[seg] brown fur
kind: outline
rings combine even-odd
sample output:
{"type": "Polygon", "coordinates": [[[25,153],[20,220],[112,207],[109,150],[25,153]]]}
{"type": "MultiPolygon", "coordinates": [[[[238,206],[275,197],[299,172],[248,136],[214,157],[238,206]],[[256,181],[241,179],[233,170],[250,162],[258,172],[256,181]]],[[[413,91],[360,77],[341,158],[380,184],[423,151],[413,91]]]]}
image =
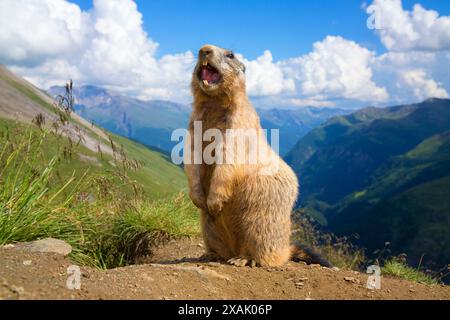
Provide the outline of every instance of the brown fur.
{"type": "MultiPolygon", "coordinates": [[[[202,230],[208,256],[217,256],[235,265],[281,266],[291,258],[290,234],[291,230],[291,213],[297,196],[298,182],[294,172],[279,156],[274,153],[270,163],[242,164],[220,164],[206,165],[185,164],[185,169],[189,182],[190,196],[194,204],[201,209],[201,218],[202,230]],[[264,169],[276,169],[273,174],[263,174],[264,169]]],[[[200,50],[199,59],[192,78],[192,90],[194,98],[193,110],[188,128],[193,138],[193,121],[202,121],[204,131],[210,128],[217,128],[224,133],[226,129],[261,129],[259,118],[246,94],[245,81],[245,68],[237,59],[227,57],[228,51],[218,47],[207,45],[200,50]],[[198,79],[199,68],[205,59],[221,73],[222,80],[218,85],[206,86],[198,79]]],[[[273,153],[264,135],[258,134],[259,147],[273,153]]],[[[203,149],[210,143],[203,143],[203,149]]]]}

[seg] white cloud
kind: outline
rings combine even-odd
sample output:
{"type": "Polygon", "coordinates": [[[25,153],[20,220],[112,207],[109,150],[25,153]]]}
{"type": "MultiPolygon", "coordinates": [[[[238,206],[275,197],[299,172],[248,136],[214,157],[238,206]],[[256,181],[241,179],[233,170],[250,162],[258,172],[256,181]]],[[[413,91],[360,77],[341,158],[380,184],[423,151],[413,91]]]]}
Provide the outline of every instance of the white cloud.
{"type": "Polygon", "coordinates": [[[425,51],[410,51],[408,52],[388,52],[377,57],[373,66],[374,78],[377,82],[384,83],[391,93],[391,98],[392,102],[401,103],[409,103],[432,97],[445,98],[450,82],[450,75],[447,68],[450,64],[450,55],[444,51],[435,52],[425,51]]]}
{"type": "Polygon", "coordinates": [[[377,57],[372,67],[376,81],[385,85],[391,94],[391,100],[400,103],[407,103],[432,97],[444,98],[448,96],[450,81],[449,69],[450,61],[450,16],[440,16],[437,11],[424,9],[420,4],[414,5],[413,11],[404,10],[401,0],[374,0],[373,4],[379,9],[382,30],[375,31],[384,45],[389,51],[377,57]]]}
{"type": "Polygon", "coordinates": [[[410,89],[413,93],[416,98],[421,100],[432,97],[437,98],[448,98],[449,96],[446,90],[442,88],[440,84],[429,78],[424,70],[416,69],[415,70],[411,70],[401,74],[400,80],[399,87],[405,87],[410,89]]]}
{"type": "Polygon", "coordinates": [[[262,96],[277,95],[283,93],[291,93],[295,92],[295,85],[293,79],[286,79],[279,65],[273,62],[272,54],[269,50],[265,50],[263,55],[252,61],[247,60],[241,55],[238,56],[246,66],[247,82],[247,88],[250,95],[255,96],[262,96]]]}
{"type": "Polygon", "coordinates": [[[389,97],[385,89],[376,85],[372,80],[372,71],[370,67],[375,55],[374,53],[362,47],[355,42],[349,41],[340,37],[328,36],[323,41],[314,43],[314,50],[309,54],[296,58],[290,59],[282,63],[282,65],[286,73],[297,81],[300,89],[300,93],[305,96],[326,95],[330,97],[338,98],[353,99],[365,101],[384,101],[389,97]]]}
{"type": "Polygon", "coordinates": [[[52,85],[63,83],[70,77],[79,83],[89,83],[112,88],[134,94],[144,98],[155,98],[179,100],[186,100],[191,69],[195,60],[193,54],[189,52],[182,54],[164,56],[158,60],[155,56],[158,44],[148,37],[142,26],[142,16],[134,2],[130,0],[95,0],[92,10],[84,12],[76,5],[64,0],[3,0],[0,5],[0,60],[41,87],[47,88],[52,85]]]}
{"type": "MultiPolygon", "coordinates": [[[[42,88],[63,83],[71,77],[78,84],[91,84],[108,87],[144,99],[165,99],[183,102],[190,102],[190,80],[196,57],[191,51],[157,57],[158,43],[151,39],[143,28],[142,16],[133,0],[94,0],[92,10],[82,11],[79,6],[66,0],[1,0],[0,5],[0,61],[42,88]]],[[[383,30],[376,32],[389,51],[379,56],[357,43],[338,36],[329,36],[315,43],[311,52],[298,57],[275,62],[269,49],[252,61],[239,54],[247,68],[247,86],[249,95],[260,103],[269,106],[357,106],[394,102],[410,102],[430,96],[447,97],[450,89],[450,52],[450,17],[442,17],[436,12],[416,5],[412,11],[405,11],[400,0],[373,0],[374,4],[382,8],[383,30]]]]}
{"type": "Polygon", "coordinates": [[[20,62],[30,65],[35,65],[44,61],[49,57],[57,57],[64,54],[70,54],[72,48],[81,46],[85,35],[88,18],[86,14],[82,13],[78,6],[62,0],[4,0],[0,2],[0,42],[2,50],[0,50],[0,58],[8,63],[20,62]]]}
{"type": "Polygon", "coordinates": [[[379,32],[382,43],[390,50],[400,51],[415,50],[439,50],[450,49],[450,16],[439,16],[439,13],[433,10],[427,10],[419,4],[414,5],[413,10],[409,11],[403,9],[402,0],[374,0],[372,4],[379,8],[382,29],[379,32]]]}
{"type": "Polygon", "coordinates": [[[337,103],[330,101],[324,100],[311,98],[307,99],[291,98],[293,99],[285,99],[284,104],[288,106],[299,107],[335,107],[337,103]]]}

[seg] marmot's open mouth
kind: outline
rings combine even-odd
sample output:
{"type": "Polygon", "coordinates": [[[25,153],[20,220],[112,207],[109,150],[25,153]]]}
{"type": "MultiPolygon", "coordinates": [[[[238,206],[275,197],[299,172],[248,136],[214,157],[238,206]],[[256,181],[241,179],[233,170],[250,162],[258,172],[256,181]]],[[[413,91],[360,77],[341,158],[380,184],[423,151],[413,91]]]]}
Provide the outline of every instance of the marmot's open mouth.
{"type": "Polygon", "coordinates": [[[201,68],[199,72],[198,76],[201,82],[205,85],[209,85],[218,83],[220,79],[220,75],[217,69],[212,66],[208,63],[205,63],[201,68]]]}

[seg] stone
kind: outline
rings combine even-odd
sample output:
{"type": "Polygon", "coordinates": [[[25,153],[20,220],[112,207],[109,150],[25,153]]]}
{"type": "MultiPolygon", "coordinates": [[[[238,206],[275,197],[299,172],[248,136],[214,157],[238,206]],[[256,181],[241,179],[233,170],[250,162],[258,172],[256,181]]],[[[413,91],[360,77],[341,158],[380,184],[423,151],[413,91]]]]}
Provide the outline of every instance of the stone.
{"type": "Polygon", "coordinates": [[[359,280],[353,277],[344,277],[344,280],[348,282],[353,282],[351,283],[359,284],[360,282],[359,280]]]}
{"type": "Polygon", "coordinates": [[[167,265],[155,264],[151,264],[151,266],[161,268],[171,268],[177,270],[191,272],[195,273],[202,278],[206,279],[211,278],[216,278],[224,280],[229,281],[231,280],[229,276],[220,274],[217,272],[213,270],[203,267],[183,266],[167,265]]]}
{"type": "Polygon", "coordinates": [[[54,253],[60,254],[66,256],[70,254],[72,250],[72,248],[69,244],[64,241],[56,239],[50,238],[45,238],[45,239],[33,241],[20,245],[21,248],[28,250],[31,252],[54,253]]]}
{"type": "Polygon", "coordinates": [[[25,291],[23,287],[19,286],[12,285],[11,288],[10,288],[12,292],[18,294],[19,296],[24,294],[25,291]]]}

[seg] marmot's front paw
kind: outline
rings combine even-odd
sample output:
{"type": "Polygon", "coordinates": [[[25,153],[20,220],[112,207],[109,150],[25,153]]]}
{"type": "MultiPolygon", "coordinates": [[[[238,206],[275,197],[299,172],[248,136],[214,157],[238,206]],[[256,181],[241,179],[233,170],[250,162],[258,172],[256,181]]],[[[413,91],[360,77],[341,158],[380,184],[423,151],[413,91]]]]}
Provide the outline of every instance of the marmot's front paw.
{"type": "Polygon", "coordinates": [[[223,208],[225,201],[221,196],[217,195],[209,195],[207,201],[207,207],[210,214],[215,214],[220,212],[223,208]]]}
{"type": "Polygon", "coordinates": [[[228,263],[235,266],[240,267],[248,266],[252,267],[252,268],[257,266],[258,265],[256,261],[255,260],[238,257],[230,259],[226,262],[228,263]]]}
{"type": "Polygon", "coordinates": [[[189,195],[194,205],[198,208],[202,209],[206,209],[206,204],[205,197],[202,195],[196,194],[192,192],[190,192],[189,195]]]}

